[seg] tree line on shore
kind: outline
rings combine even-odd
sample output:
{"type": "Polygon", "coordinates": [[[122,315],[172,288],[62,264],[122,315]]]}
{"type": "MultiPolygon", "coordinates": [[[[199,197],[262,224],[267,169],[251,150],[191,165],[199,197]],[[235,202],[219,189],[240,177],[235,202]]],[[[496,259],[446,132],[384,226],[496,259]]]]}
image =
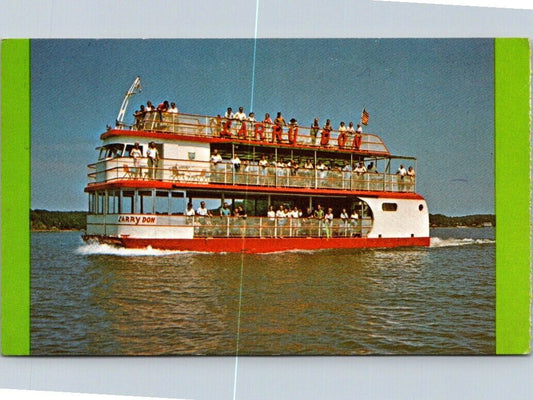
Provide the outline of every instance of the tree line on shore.
{"type": "MultiPolygon", "coordinates": [[[[30,226],[31,230],[35,231],[82,230],[86,230],[86,220],[87,212],[81,211],[70,211],[66,212],[62,211],[34,210],[30,210],[30,226]]],[[[451,217],[440,214],[430,215],[430,227],[448,227],[465,226],[472,227],[495,226],[495,215],[487,214],[483,214],[455,217],[451,217]]]]}

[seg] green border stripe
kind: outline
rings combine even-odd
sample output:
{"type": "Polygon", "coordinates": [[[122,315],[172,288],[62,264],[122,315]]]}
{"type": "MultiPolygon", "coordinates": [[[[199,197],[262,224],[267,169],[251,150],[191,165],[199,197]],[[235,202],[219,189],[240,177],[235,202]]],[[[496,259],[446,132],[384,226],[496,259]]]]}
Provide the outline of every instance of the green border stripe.
{"type": "Polygon", "coordinates": [[[530,202],[530,56],[529,41],[525,39],[495,39],[495,140],[496,226],[496,354],[524,354],[529,352],[530,346],[530,202]]]}
{"type": "Polygon", "coordinates": [[[1,53],[2,113],[1,131],[2,135],[1,185],[2,197],[1,221],[2,235],[1,297],[2,305],[2,335],[1,339],[2,355],[30,355],[30,242],[29,223],[30,195],[30,40],[3,40],[1,53]]]}

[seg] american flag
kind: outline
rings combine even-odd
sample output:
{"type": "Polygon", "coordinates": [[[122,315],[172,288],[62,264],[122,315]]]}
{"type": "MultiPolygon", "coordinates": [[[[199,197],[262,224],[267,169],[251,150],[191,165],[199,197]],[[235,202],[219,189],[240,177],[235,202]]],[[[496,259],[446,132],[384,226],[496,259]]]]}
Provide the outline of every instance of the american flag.
{"type": "Polygon", "coordinates": [[[366,110],[365,107],[362,112],[361,119],[361,123],[366,126],[367,125],[368,125],[369,118],[369,114],[366,110]]]}

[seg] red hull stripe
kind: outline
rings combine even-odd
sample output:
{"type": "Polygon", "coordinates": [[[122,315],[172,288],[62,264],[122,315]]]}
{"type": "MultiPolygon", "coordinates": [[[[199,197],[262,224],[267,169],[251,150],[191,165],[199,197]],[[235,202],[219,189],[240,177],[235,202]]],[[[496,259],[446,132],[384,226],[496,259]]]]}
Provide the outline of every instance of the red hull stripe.
{"type": "Polygon", "coordinates": [[[216,190],[228,192],[251,192],[272,193],[295,194],[321,195],[342,196],[354,196],[402,199],[425,200],[422,196],[416,193],[396,192],[362,191],[334,189],[320,189],[298,188],[236,185],[212,184],[196,184],[178,183],[159,181],[150,181],[129,179],[127,180],[114,180],[116,181],[97,184],[91,184],[85,188],[85,192],[90,192],[100,190],[119,188],[143,188],[166,189],[194,189],[211,191],[216,190]]]}
{"type": "Polygon", "coordinates": [[[234,253],[241,252],[254,254],[259,253],[268,253],[293,250],[310,250],[352,248],[378,248],[407,247],[420,246],[427,247],[430,243],[430,237],[402,238],[286,238],[281,239],[261,238],[209,238],[187,239],[139,239],[126,237],[118,238],[110,238],[98,236],[91,236],[86,239],[96,239],[104,243],[118,244],[128,248],[143,248],[150,247],[154,249],[188,251],[220,253],[230,252],[234,253]]]}
{"type": "Polygon", "coordinates": [[[240,140],[236,137],[229,138],[205,137],[183,135],[170,133],[136,131],[124,130],[111,130],[104,133],[100,137],[102,140],[109,137],[122,136],[167,140],[178,140],[191,142],[214,143],[229,143],[233,142],[237,143],[259,145],[263,147],[272,147],[298,149],[308,149],[324,151],[328,151],[379,155],[390,155],[389,151],[372,151],[345,149],[340,148],[336,146],[323,147],[297,145],[286,143],[273,143],[265,141],[247,140],[240,140]]]}

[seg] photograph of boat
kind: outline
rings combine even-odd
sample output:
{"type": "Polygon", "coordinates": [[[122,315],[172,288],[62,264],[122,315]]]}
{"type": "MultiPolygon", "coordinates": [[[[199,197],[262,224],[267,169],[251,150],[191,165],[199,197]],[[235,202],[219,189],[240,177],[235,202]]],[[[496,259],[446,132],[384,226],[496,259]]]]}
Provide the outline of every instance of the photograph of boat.
{"type": "Polygon", "coordinates": [[[97,149],[98,162],[89,165],[89,183],[85,190],[89,195],[86,239],[132,248],[151,248],[209,252],[266,252],[307,249],[415,246],[429,246],[429,213],[424,197],[416,193],[416,158],[393,156],[379,136],[361,131],[368,123],[369,113],[363,109],[357,128],[336,130],[301,126],[294,120],[287,124],[282,117],[273,122],[267,115],[263,121],[256,121],[252,113],[248,116],[241,110],[241,115],[205,116],[172,112],[167,101],[149,111],[136,111],[136,121],[127,125],[122,119],[129,100],[142,86],[138,76],[125,96],[116,124],[101,135],[102,144],[97,149]],[[201,202],[211,204],[214,208],[196,208],[201,202]]]}

